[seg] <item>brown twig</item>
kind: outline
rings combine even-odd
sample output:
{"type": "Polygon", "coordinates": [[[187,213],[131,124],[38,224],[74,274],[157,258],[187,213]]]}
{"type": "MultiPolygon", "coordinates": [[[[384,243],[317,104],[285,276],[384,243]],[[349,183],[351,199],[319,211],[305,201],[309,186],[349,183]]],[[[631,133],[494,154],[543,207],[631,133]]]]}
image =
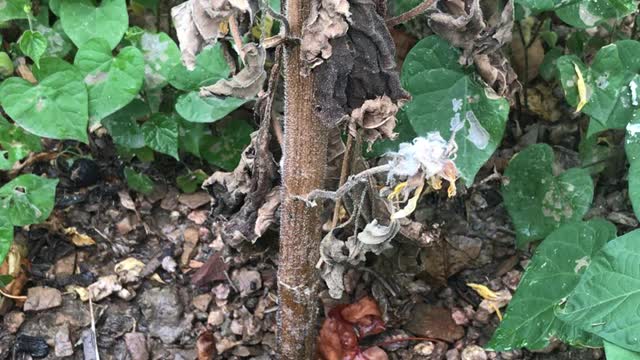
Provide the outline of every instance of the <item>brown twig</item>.
{"type": "Polygon", "coordinates": [[[435,0],[425,0],[421,3],[410,10],[400,15],[390,18],[385,21],[388,27],[393,27],[410,20],[420,15],[425,12],[428,8],[432,6],[435,0]]]}
{"type": "Polygon", "coordinates": [[[284,137],[281,125],[277,118],[272,115],[272,111],[274,99],[277,92],[277,88],[280,76],[282,49],[281,45],[276,48],[275,53],[274,64],[271,69],[268,87],[267,90],[267,101],[264,110],[264,115],[271,124],[275,138],[276,138],[282,149],[284,142],[283,137],[284,137]]]}
{"type": "Polygon", "coordinates": [[[229,29],[232,35],[235,44],[236,50],[240,56],[241,59],[243,59],[244,55],[242,37],[239,30],[238,24],[234,16],[230,16],[228,20],[229,25],[229,29]]]}
{"type": "MultiPolygon", "coordinates": [[[[353,144],[353,136],[348,131],[347,136],[348,136],[347,141],[345,152],[344,152],[339,183],[339,188],[344,185],[346,181],[349,174],[349,166],[351,155],[351,151],[353,144]]],[[[340,216],[341,200],[339,197],[335,202],[331,228],[334,229],[337,225],[340,216]]]]}
{"type": "Polygon", "coordinates": [[[16,300],[27,300],[27,296],[17,296],[6,293],[4,291],[0,290],[0,295],[4,296],[4,297],[16,300]]]}

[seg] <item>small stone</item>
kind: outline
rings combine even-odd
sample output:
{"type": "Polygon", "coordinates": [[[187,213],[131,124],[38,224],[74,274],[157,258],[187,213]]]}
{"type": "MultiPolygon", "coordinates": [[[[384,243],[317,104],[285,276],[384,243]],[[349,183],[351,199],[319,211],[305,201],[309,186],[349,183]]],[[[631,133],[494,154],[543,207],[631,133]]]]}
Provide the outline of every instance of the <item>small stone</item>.
{"type": "Polygon", "coordinates": [[[5,328],[9,333],[14,334],[18,331],[25,319],[25,313],[17,311],[12,311],[4,316],[3,323],[5,328]]]}
{"type": "Polygon", "coordinates": [[[27,300],[24,305],[24,311],[37,311],[44,310],[57,307],[62,304],[62,295],[60,291],[54,288],[44,287],[33,287],[28,290],[27,300]]]}
{"type": "Polygon", "coordinates": [[[512,270],[508,272],[502,277],[502,280],[503,284],[513,291],[515,291],[519,283],[521,276],[521,272],[517,270],[512,270]]]}
{"type": "Polygon", "coordinates": [[[130,217],[127,215],[121,220],[116,224],[116,229],[117,233],[121,235],[125,235],[132,231],[133,230],[133,226],[130,217]]]}
{"type": "Polygon", "coordinates": [[[244,269],[237,270],[232,273],[231,277],[233,281],[236,285],[242,297],[246,296],[251,293],[255,291],[260,289],[262,285],[262,280],[259,272],[254,270],[244,269]]]}
{"type": "Polygon", "coordinates": [[[117,274],[120,281],[125,284],[138,282],[141,278],[141,274],[145,267],[145,264],[141,261],[132,257],[130,257],[116,264],[113,271],[117,274]]]}
{"type": "Polygon", "coordinates": [[[68,323],[60,326],[55,335],[54,342],[54,352],[57,357],[64,357],[73,355],[73,345],[70,338],[68,323]]]}
{"type": "Polygon", "coordinates": [[[167,193],[165,197],[161,200],[160,207],[165,210],[170,211],[175,210],[178,204],[178,202],[179,192],[174,188],[170,188],[167,193]]]}
{"type": "Polygon", "coordinates": [[[468,324],[469,323],[469,319],[466,314],[465,311],[459,308],[454,308],[452,311],[452,318],[456,324],[456,325],[460,325],[463,326],[468,324]]]}
{"type": "Polygon", "coordinates": [[[149,353],[147,348],[146,339],[143,333],[139,333],[127,333],[124,337],[126,346],[130,356],[132,360],[149,360],[149,353]]]}
{"type": "Polygon", "coordinates": [[[413,349],[416,354],[424,356],[427,356],[432,354],[435,348],[435,346],[433,342],[429,341],[426,341],[416,344],[413,349]]]}
{"type": "Polygon", "coordinates": [[[75,273],[76,254],[72,253],[57,260],[54,266],[53,273],[58,277],[70,276],[75,273]]]}
{"type": "Polygon", "coordinates": [[[161,265],[164,270],[170,273],[172,273],[176,272],[177,267],[177,263],[176,262],[172,257],[168,256],[167,256],[162,259],[161,265]]]}
{"type": "Polygon", "coordinates": [[[235,319],[231,322],[230,327],[231,332],[237,335],[242,335],[244,330],[244,326],[242,320],[240,319],[235,319]]]}
{"type": "Polygon", "coordinates": [[[222,324],[224,322],[225,318],[224,312],[220,309],[216,309],[210,312],[209,313],[209,317],[208,315],[207,323],[212,326],[218,326],[222,324]]]}
{"type": "Polygon", "coordinates": [[[203,294],[195,296],[192,300],[192,304],[196,310],[203,312],[206,312],[212,299],[211,294],[206,293],[208,294],[203,294]]]}
{"type": "Polygon", "coordinates": [[[412,315],[403,328],[421,337],[428,337],[442,339],[449,342],[452,342],[464,336],[464,328],[456,324],[452,318],[451,313],[448,309],[420,303],[415,306],[412,312],[412,315]]]}
{"type": "Polygon", "coordinates": [[[178,202],[188,207],[193,210],[211,202],[211,197],[208,193],[201,191],[195,193],[189,194],[181,194],[178,198],[178,202]]]}
{"type": "Polygon", "coordinates": [[[446,352],[446,360],[460,360],[460,352],[456,349],[452,349],[446,352]]]}
{"type": "Polygon", "coordinates": [[[470,345],[463,350],[461,356],[461,360],[487,360],[487,355],[484,350],[480,346],[476,345],[470,345]]]}
{"type": "Polygon", "coordinates": [[[205,223],[208,218],[209,214],[209,211],[205,210],[201,210],[197,211],[194,211],[188,214],[187,218],[193,222],[198,225],[201,225],[205,223]]]}
{"type": "Polygon", "coordinates": [[[117,292],[117,296],[122,299],[126,301],[132,300],[135,296],[136,295],[135,291],[127,289],[128,288],[123,288],[117,292]]]}

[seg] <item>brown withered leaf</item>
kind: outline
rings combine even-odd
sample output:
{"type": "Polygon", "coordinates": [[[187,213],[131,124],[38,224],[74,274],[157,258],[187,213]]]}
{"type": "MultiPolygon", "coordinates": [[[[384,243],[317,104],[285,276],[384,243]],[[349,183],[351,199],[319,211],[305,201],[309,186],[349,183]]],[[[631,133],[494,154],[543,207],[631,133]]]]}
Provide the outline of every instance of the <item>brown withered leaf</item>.
{"type": "Polygon", "coordinates": [[[278,186],[273,188],[267,195],[265,199],[265,203],[258,209],[257,214],[257,218],[255,224],[254,231],[255,235],[259,237],[263,235],[269,227],[278,221],[278,215],[277,211],[280,205],[280,197],[281,187],[278,186]]]}
{"type": "Polygon", "coordinates": [[[315,110],[317,117],[326,123],[331,128],[349,116],[353,110],[362,106],[366,100],[374,99],[386,95],[396,104],[409,98],[409,94],[404,91],[401,87],[395,59],[395,45],[382,17],[378,14],[376,5],[373,0],[354,0],[349,2],[349,11],[351,15],[348,29],[345,35],[337,37],[331,40],[331,56],[313,69],[317,79],[323,79],[315,85],[315,110]]]}
{"type": "Polygon", "coordinates": [[[243,45],[243,60],[245,67],[237,74],[230,79],[223,79],[210,86],[200,88],[200,96],[211,96],[215,95],[224,96],[231,96],[239,98],[253,98],[261,91],[267,75],[264,68],[266,57],[266,50],[262,47],[252,43],[243,45]]]}
{"type": "Polygon", "coordinates": [[[487,6],[481,7],[480,0],[459,0],[453,1],[439,0],[436,5],[427,11],[429,26],[434,32],[448,41],[451,45],[464,49],[459,63],[466,65],[475,64],[480,74],[487,84],[495,90],[499,96],[512,96],[519,87],[515,73],[501,50],[503,46],[510,43],[513,24],[513,5],[511,0],[504,7],[501,13],[488,13],[498,9],[491,9],[487,6]]]}
{"type": "Polygon", "coordinates": [[[219,252],[216,252],[214,255],[210,256],[204,265],[198,268],[191,278],[192,283],[197,286],[204,285],[216,281],[226,280],[225,270],[226,272],[228,270],[229,266],[223,259],[219,252]]]}
{"type": "Polygon", "coordinates": [[[212,360],[217,355],[215,343],[216,344],[214,335],[210,331],[206,330],[198,335],[196,344],[198,360],[212,360]]]}
{"type": "Polygon", "coordinates": [[[231,16],[240,13],[250,11],[250,7],[247,0],[189,0],[172,8],[171,13],[182,54],[182,59],[186,67],[190,70],[195,69],[195,61],[197,53],[205,46],[216,42],[220,35],[219,32],[220,24],[231,16]]]}
{"type": "Polygon", "coordinates": [[[358,108],[351,113],[351,117],[355,124],[364,131],[362,133],[363,138],[368,144],[370,152],[373,143],[379,139],[395,139],[398,135],[394,131],[397,120],[395,116],[398,110],[398,105],[393,102],[387,95],[367,100],[358,108]]]}
{"type": "Polygon", "coordinates": [[[311,0],[312,2],[310,14],[305,23],[303,30],[301,46],[301,56],[311,69],[332,56],[332,46],[329,40],[346,35],[349,26],[348,21],[350,20],[349,3],[347,0],[311,0]]]}

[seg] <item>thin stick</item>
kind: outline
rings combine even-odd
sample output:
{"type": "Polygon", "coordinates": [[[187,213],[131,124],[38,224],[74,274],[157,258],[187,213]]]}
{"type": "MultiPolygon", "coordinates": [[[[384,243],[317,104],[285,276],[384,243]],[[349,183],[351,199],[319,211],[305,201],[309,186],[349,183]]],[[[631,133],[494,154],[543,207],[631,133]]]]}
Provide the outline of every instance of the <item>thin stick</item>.
{"type": "Polygon", "coordinates": [[[245,58],[244,57],[243,44],[242,39],[237,22],[234,16],[230,16],[228,20],[229,25],[229,29],[232,35],[235,44],[236,50],[240,56],[241,59],[245,58]]]}
{"type": "Polygon", "coordinates": [[[386,20],[386,25],[389,27],[393,27],[410,20],[420,15],[425,12],[428,8],[432,6],[435,0],[426,0],[412,9],[400,15],[390,18],[386,20]]]}
{"type": "Polygon", "coordinates": [[[264,114],[270,122],[276,139],[282,148],[284,144],[284,137],[280,122],[278,120],[272,113],[273,103],[277,90],[280,74],[282,50],[282,46],[281,45],[276,48],[275,53],[274,64],[271,70],[267,92],[268,96],[264,110],[264,114]]]}
{"type": "Polygon", "coordinates": [[[4,297],[16,300],[27,300],[27,296],[17,296],[6,293],[4,291],[0,290],[0,295],[4,296],[4,297]]]}
{"type": "MultiPolygon", "coordinates": [[[[349,172],[349,164],[351,156],[351,150],[353,143],[353,136],[348,132],[347,137],[348,135],[347,142],[345,152],[344,152],[339,183],[339,188],[344,185],[347,179],[349,172]]],[[[335,202],[331,229],[334,229],[337,225],[340,216],[341,200],[339,197],[335,202]]]]}
{"type": "Polygon", "coordinates": [[[91,293],[89,291],[89,301],[90,313],[91,327],[92,335],[94,339],[95,350],[96,360],[100,360],[99,352],[97,342],[97,335],[95,325],[95,321],[93,308],[92,299],[91,293]]]}

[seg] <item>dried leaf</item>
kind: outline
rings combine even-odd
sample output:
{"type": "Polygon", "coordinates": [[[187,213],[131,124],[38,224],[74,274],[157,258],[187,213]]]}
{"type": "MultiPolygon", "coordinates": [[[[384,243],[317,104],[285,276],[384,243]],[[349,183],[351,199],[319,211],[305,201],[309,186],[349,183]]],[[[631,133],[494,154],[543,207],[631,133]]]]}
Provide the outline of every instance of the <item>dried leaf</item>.
{"type": "Polygon", "coordinates": [[[312,0],[311,11],[304,25],[301,46],[301,58],[312,68],[320,64],[332,55],[332,47],[330,40],[343,36],[348,32],[350,18],[349,3],[347,0],[312,0]]]}
{"type": "Polygon", "coordinates": [[[377,245],[392,239],[398,233],[400,229],[400,225],[397,221],[393,221],[387,226],[379,224],[376,218],[370,223],[368,223],[362,231],[357,236],[358,240],[365,244],[372,245],[377,245]]]}
{"type": "Polygon", "coordinates": [[[327,360],[341,360],[353,358],[357,352],[358,348],[358,339],[352,325],[343,320],[329,317],[325,319],[320,330],[318,340],[318,351],[322,359],[327,360]]]}
{"type": "Polygon", "coordinates": [[[254,229],[255,235],[259,237],[263,235],[270,226],[278,221],[278,216],[277,211],[280,205],[280,199],[281,187],[274,187],[271,191],[266,197],[265,202],[258,210],[257,217],[254,229]]]}
{"type": "Polygon", "coordinates": [[[391,215],[391,220],[396,220],[404,218],[408,216],[414,212],[423,189],[424,183],[416,189],[413,197],[409,199],[406,206],[402,209],[398,211],[391,215]]]}
{"type": "Polygon", "coordinates": [[[586,85],[584,78],[580,69],[577,64],[574,63],[574,68],[576,73],[577,79],[576,85],[578,90],[579,102],[576,108],[576,112],[580,112],[582,108],[588,103],[586,85]]]}
{"type": "Polygon", "coordinates": [[[376,140],[381,139],[394,139],[398,136],[394,131],[397,120],[395,116],[398,110],[398,105],[394,104],[392,99],[385,95],[374,99],[367,100],[358,108],[352,111],[351,117],[355,123],[359,128],[363,129],[363,139],[369,144],[369,151],[371,151],[371,147],[376,140]]]}
{"type": "Polygon", "coordinates": [[[64,234],[71,237],[71,240],[74,245],[80,247],[91,246],[96,244],[95,240],[88,235],[79,233],[75,227],[70,227],[63,230],[64,234]]]}
{"type": "Polygon", "coordinates": [[[216,350],[216,343],[215,338],[211,332],[207,330],[198,335],[196,344],[198,360],[209,360],[213,359],[217,355],[216,350]]]}
{"type": "Polygon", "coordinates": [[[195,60],[197,54],[204,46],[215,43],[220,35],[219,30],[224,22],[230,17],[242,12],[246,12],[250,10],[249,5],[246,0],[189,0],[171,9],[171,14],[182,54],[182,59],[187,69],[192,70],[195,68],[195,60]]]}
{"type": "Polygon", "coordinates": [[[130,257],[116,264],[114,268],[114,272],[118,275],[119,280],[123,283],[129,283],[138,282],[141,278],[141,274],[144,268],[145,268],[145,264],[141,261],[132,257],[130,257]]]}
{"type": "Polygon", "coordinates": [[[261,91],[267,75],[264,68],[266,57],[266,49],[253,43],[243,45],[243,60],[245,67],[237,74],[230,79],[221,79],[214,84],[200,89],[200,95],[205,97],[210,96],[230,96],[238,98],[253,98],[261,91]]]}
{"type": "Polygon", "coordinates": [[[467,283],[467,287],[468,286],[477,292],[483,299],[487,299],[491,300],[497,298],[497,296],[495,292],[494,292],[486,286],[484,285],[472,283],[467,283]]]}
{"type": "Polygon", "coordinates": [[[226,278],[224,272],[228,270],[229,266],[223,259],[220,254],[217,252],[209,257],[207,261],[202,267],[198,268],[196,272],[192,275],[191,280],[193,284],[197,286],[201,286],[215,281],[225,280],[226,278]]]}
{"type": "Polygon", "coordinates": [[[346,306],[340,310],[340,314],[344,320],[357,326],[358,332],[359,339],[360,338],[381,333],[385,328],[384,323],[381,319],[382,315],[375,300],[372,298],[367,296],[362,298],[355,303],[346,306]]]}

